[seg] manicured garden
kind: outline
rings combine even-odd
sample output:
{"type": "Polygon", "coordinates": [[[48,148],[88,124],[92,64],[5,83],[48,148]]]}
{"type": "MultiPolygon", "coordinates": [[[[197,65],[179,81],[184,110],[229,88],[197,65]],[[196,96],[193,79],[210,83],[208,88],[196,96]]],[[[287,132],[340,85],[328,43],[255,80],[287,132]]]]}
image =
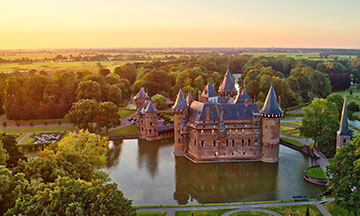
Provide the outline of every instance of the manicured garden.
{"type": "Polygon", "coordinates": [[[311,177],[316,178],[327,178],[327,176],[325,172],[322,168],[318,167],[310,167],[312,168],[308,168],[306,171],[306,174],[311,177]]]}
{"type": "Polygon", "coordinates": [[[298,129],[301,124],[301,122],[287,122],[285,123],[281,123],[280,130],[280,132],[286,135],[296,137],[300,137],[300,130],[298,129]]]}
{"type": "Polygon", "coordinates": [[[315,205],[309,204],[307,205],[299,205],[283,206],[279,206],[267,207],[263,208],[266,209],[274,211],[285,216],[292,214],[295,216],[301,216],[306,215],[307,208],[309,208],[309,211],[310,215],[315,216],[320,216],[322,215],[315,205]]]}

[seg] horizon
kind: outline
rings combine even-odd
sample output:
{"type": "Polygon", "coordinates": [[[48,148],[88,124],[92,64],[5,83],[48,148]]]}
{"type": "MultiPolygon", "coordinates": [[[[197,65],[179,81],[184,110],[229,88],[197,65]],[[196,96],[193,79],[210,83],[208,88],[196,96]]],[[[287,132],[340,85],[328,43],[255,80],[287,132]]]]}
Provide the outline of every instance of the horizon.
{"type": "Polygon", "coordinates": [[[360,29],[357,28],[360,17],[356,10],[360,7],[360,2],[355,0],[335,1],[322,0],[289,2],[285,0],[270,0],[244,1],[226,0],[221,2],[200,0],[195,2],[188,0],[174,3],[163,0],[152,1],[138,0],[131,2],[110,0],[102,1],[95,0],[89,1],[81,0],[74,2],[67,0],[50,2],[43,0],[25,1],[15,0],[3,3],[0,12],[0,20],[7,20],[2,26],[0,45],[1,50],[28,49],[102,49],[119,47],[126,48],[230,48],[240,47],[245,48],[253,47],[260,48],[297,48],[302,49],[309,48],[360,49],[360,29]]]}

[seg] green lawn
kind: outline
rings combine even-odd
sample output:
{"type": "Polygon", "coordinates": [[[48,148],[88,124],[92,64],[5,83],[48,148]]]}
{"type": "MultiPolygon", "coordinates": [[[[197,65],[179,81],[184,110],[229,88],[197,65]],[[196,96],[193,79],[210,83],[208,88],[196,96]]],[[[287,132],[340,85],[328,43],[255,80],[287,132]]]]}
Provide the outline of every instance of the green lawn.
{"type": "MultiPolygon", "coordinates": [[[[355,87],[356,86],[351,86],[347,91],[347,103],[349,103],[353,101],[355,101],[359,106],[360,104],[360,90],[355,87]],[[350,90],[352,90],[353,94],[351,96],[350,94],[350,90]]],[[[343,98],[345,94],[345,91],[338,91],[340,92],[335,92],[335,94],[338,94],[342,96],[343,98]]]]}
{"type": "Polygon", "coordinates": [[[271,216],[271,214],[263,213],[265,212],[251,211],[243,211],[229,215],[232,216],[271,216]]]}
{"type": "Polygon", "coordinates": [[[0,126],[2,127],[4,126],[3,123],[6,122],[6,126],[17,126],[17,122],[20,126],[30,126],[32,123],[34,126],[39,125],[46,125],[44,124],[51,125],[56,125],[67,124],[71,122],[67,119],[36,119],[23,121],[19,121],[9,120],[5,118],[6,119],[1,120],[0,122],[0,126]]]}
{"type": "Polygon", "coordinates": [[[122,119],[124,119],[136,112],[136,110],[134,110],[123,108],[119,108],[119,113],[122,119]]]}
{"type": "Polygon", "coordinates": [[[300,116],[286,116],[281,119],[282,120],[301,120],[304,118],[300,116]]]}
{"type": "Polygon", "coordinates": [[[309,208],[309,212],[311,216],[320,216],[322,215],[315,205],[310,204],[308,205],[301,205],[283,206],[265,207],[265,209],[268,209],[277,212],[282,215],[287,216],[290,214],[292,214],[295,216],[302,216],[306,215],[307,206],[309,208]]]}
{"type": "Polygon", "coordinates": [[[167,212],[165,211],[152,211],[150,212],[137,212],[137,216],[166,216],[167,214],[167,212]]]}
{"type": "Polygon", "coordinates": [[[319,178],[327,178],[327,176],[324,170],[319,167],[311,167],[313,168],[309,168],[306,170],[306,174],[310,176],[310,177],[319,178]]]}
{"type": "Polygon", "coordinates": [[[296,137],[300,137],[300,132],[298,128],[301,124],[301,122],[288,122],[286,123],[281,123],[280,128],[280,132],[286,135],[296,137]]]}
{"type": "Polygon", "coordinates": [[[22,140],[19,144],[29,144],[34,142],[35,140],[32,136],[32,134],[30,134],[26,137],[24,137],[26,138],[22,140]]]}
{"type": "Polygon", "coordinates": [[[293,130],[295,128],[281,125],[280,128],[280,132],[285,132],[289,130],[293,130]]]}
{"type": "Polygon", "coordinates": [[[74,130],[77,128],[74,126],[57,126],[41,127],[37,127],[33,126],[35,127],[17,128],[5,128],[0,130],[6,133],[21,133],[36,132],[34,133],[43,132],[48,132],[61,131],[65,131],[74,130]]]}
{"type": "Polygon", "coordinates": [[[282,137],[281,136],[280,140],[283,140],[292,144],[300,147],[304,146],[302,143],[296,140],[290,138],[282,137]]]}
{"type": "Polygon", "coordinates": [[[130,125],[125,127],[124,127],[111,130],[106,133],[102,134],[105,136],[113,136],[130,135],[137,135],[137,129],[136,125],[130,125]]]}
{"type": "Polygon", "coordinates": [[[177,211],[175,212],[175,216],[219,216],[224,213],[233,209],[216,209],[214,210],[191,210],[177,211]]]}
{"type": "Polygon", "coordinates": [[[328,202],[322,205],[329,211],[329,213],[333,216],[345,216],[343,215],[349,216],[353,216],[353,213],[349,214],[349,212],[341,207],[336,205],[335,201],[332,201],[328,202]]]}

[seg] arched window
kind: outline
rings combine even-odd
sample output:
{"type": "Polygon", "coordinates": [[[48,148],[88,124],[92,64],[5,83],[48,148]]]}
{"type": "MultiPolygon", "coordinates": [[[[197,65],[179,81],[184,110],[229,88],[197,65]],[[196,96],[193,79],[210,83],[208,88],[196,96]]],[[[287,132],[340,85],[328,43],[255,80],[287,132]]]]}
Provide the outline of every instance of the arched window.
{"type": "Polygon", "coordinates": [[[235,144],[235,140],[232,140],[232,145],[234,148],[235,144]]]}
{"type": "Polygon", "coordinates": [[[204,142],[205,141],[201,140],[201,147],[204,147],[204,142]]]}
{"type": "Polygon", "coordinates": [[[196,139],[194,139],[194,146],[196,146],[196,139]]]}
{"type": "Polygon", "coordinates": [[[216,142],[217,141],[213,140],[213,146],[216,147],[216,142]]]}

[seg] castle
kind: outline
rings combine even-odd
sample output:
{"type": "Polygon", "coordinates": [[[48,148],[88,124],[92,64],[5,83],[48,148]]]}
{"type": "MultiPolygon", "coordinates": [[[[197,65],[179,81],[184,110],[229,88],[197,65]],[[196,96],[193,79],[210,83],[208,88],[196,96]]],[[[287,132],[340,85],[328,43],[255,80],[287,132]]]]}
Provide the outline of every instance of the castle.
{"type": "Polygon", "coordinates": [[[338,132],[337,130],[336,148],[341,148],[345,143],[349,142],[351,138],[351,134],[349,130],[348,122],[347,105],[347,101],[346,96],[345,94],[344,99],[343,106],[341,115],[340,126],[338,132]]]}
{"type": "Polygon", "coordinates": [[[138,109],[136,115],[139,138],[151,141],[174,136],[174,156],[184,156],[194,162],[237,161],[251,161],[278,162],[279,158],[280,130],[280,118],[284,115],[279,105],[273,86],[270,87],[263,108],[259,111],[258,104],[253,101],[244,88],[238,92],[235,88],[231,73],[228,69],[224,78],[219,87],[218,94],[210,83],[206,85],[203,91],[198,93],[198,101],[194,100],[192,95],[188,94],[186,99],[181,89],[179,90],[175,104],[172,108],[174,115],[174,125],[163,125],[157,114],[157,110],[142,87],[135,98],[138,109]]]}
{"type": "Polygon", "coordinates": [[[199,96],[199,101],[194,101],[191,95],[188,95],[186,100],[181,89],[179,90],[175,104],[172,108],[174,113],[174,155],[186,157],[194,162],[236,161],[242,160],[272,162],[278,162],[279,158],[280,130],[280,119],[283,115],[283,112],[279,106],[273,86],[270,87],[263,108],[259,111],[258,104],[254,103],[244,88],[238,93],[234,85],[230,71],[228,70],[225,75],[224,79],[220,86],[217,94],[212,85],[208,84],[199,96]]]}

